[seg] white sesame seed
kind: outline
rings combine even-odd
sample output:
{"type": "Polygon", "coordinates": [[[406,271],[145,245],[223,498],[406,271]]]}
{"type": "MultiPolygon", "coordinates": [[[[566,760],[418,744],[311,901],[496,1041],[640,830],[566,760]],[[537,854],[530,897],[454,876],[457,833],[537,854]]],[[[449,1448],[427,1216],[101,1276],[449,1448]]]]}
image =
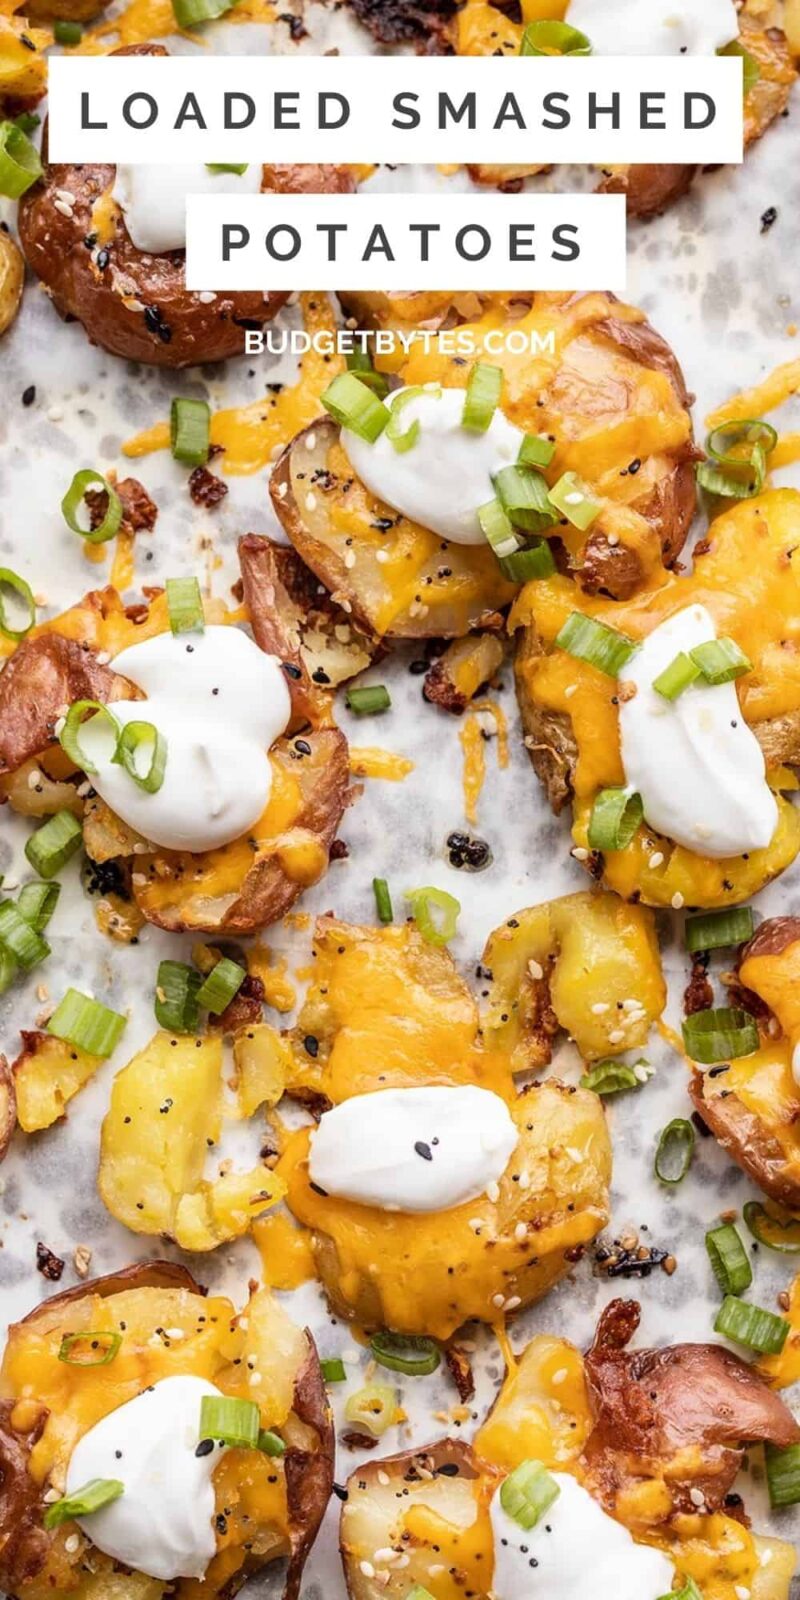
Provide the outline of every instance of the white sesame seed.
{"type": "Polygon", "coordinates": [[[54,208],[62,215],[71,220],[74,216],[74,212],[72,206],[60,199],[54,199],[53,204],[54,208]]]}
{"type": "Polygon", "coordinates": [[[568,686],[567,686],[564,692],[566,698],[571,698],[577,691],[577,684],[573,684],[568,686]]]}
{"type": "Polygon", "coordinates": [[[376,561],[382,564],[387,562],[390,558],[388,552],[382,549],[380,549],[375,552],[375,557],[376,561]]]}
{"type": "Polygon", "coordinates": [[[515,1240],[518,1242],[522,1242],[526,1240],[527,1236],[527,1225],[523,1222],[519,1222],[515,1228],[515,1240]]]}
{"type": "Polygon", "coordinates": [[[627,1012],[629,1012],[641,1010],[641,1003],[639,1000],[631,998],[627,998],[622,1001],[622,1009],[627,1012]]]}
{"type": "Polygon", "coordinates": [[[277,497],[281,500],[285,498],[288,492],[288,486],[285,482],[281,482],[276,486],[275,493],[277,497]]]}
{"type": "Polygon", "coordinates": [[[376,1564],[385,1564],[391,1561],[395,1555],[395,1551],[390,1547],[382,1547],[374,1552],[372,1561],[376,1564]]]}
{"type": "Polygon", "coordinates": [[[649,858],[648,864],[651,869],[655,869],[661,865],[664,860],[664,852],[656,851],[649,858]]]}
{"type": "Polygon", "coordinates": [[[551,1382],[554,1385],[559,1385],[567,1379],[568,1375],[568,1370],[565,1368],[560,1368],[552,1375],[551,1382]]]}
{"type": "Polygon", "coordinates": [[[588,859],[589,853],[586,848],[578,846],[572,850],[572,854],[575,859],[579,861],[583,861],[588,859]]]}
{"type": "Polygon", "coordinates": [[[262,1381],[262,1375],[257,1371],[252,1371],[249,1380],[249,1384],[252,1388],[258,1386],[262,1381]]]}
{"type": "Polygon", "coordinates": [[[306,508],[310,511],[315,511],[317,504],[316,496],[310,491],[306,494],[305,502],[306,508]]]}
{"type": "Polygon", "coordinates": [[[67,1553],[72,1554],[76,1552],[80,1546],[80,1536],[75,1532],[65,1540],[64,1548],[67,1553]]]}
{"type": "Polygon", "coordinates": [[[690,1490],[690,1497],[692,1504],[699,1508],[705,1505],[705,1497],[703,1491],[696,1487],[692,1487],[690,1490]]]}
{"type": "Polygon", "coordinates": [[[389,1475],[382,1469],[380,1469],[377,1474],[378,1481],[382,1487],[388,1487],[391,1481],[389,1475]]]}
{"type": "Polygon", "coordinates": [[[528,970],[531,977],[536,981],[540,981],[544,975],[543,969],[539,962],[531,959],[528,964],[528,970]]]}
{"type": "Polygon", "coordinates": [[[682,908],[684,904],[684,897],[680,892],[676,892],[672,897],[671,902],[672,907],[677,910],[682,908]]]}
{"type": "Polygon", "coordinates": [[[504,1309],[506,1312],[510,1312],[518,1308],[521,1304],[521,1298],[515,1295],[508,1298],[505,1302],[504,1309]]]}
{"type": "Polygon", "coordinates": [[[485,1225],[483,1219],[476,1217],[468,1220],[468,1225],[473,1232],[477,1232],[485,1225]]]}
{"type": "Polygon", "coordinates": [[[344,564],[346,568],[351,569],[356,565],[356,557],[355,552],[351,549],[346,551],[344,558],[344,564]]]}
{"type": "Polygon", "coordinates": [[[165,1330],[167,1337],[172,1340],[179,1341],[184,1338],[184,1331],[180,1328],[169,1328],[165,1330]]]}
{"type": "Polygon", "coordinates": [[[530,1173],[526,1170],[520,1171],[518,1186],[520,1190],[527,1190],[530,1186],[530,1173]]]}
{"type": "Polygon", "coordinates": [[[359,1563],[360,1571],[365,1578],[371,1579],[375,1577],[375,1570],[371,1563],[367,1561],[362,1561],[359,1563]]]}
{"type": "Polygon", "coordinates": [[[56,1488],[52,1487],[43,1494],[43,1500],[45,1504],[53,1504],[62,1498],[60,1493],[56,1488]]]}
{"type": "Polygon", "coordinates": [[[496,1203],[499,1200],[500,1192],[499,1186],[497,1182],[493,1181],[487,1185],[486,1194],[489,1199],[492,1203],[496,1203]]]}
{"type": "Polygon", "coordinates": [[[737,1600],[751,1600],[751,1592],[750,1588],[744,1585],[734,1585],[734,1590],[737,1600]]]}
{"type": "Polygon", "coordinates": [[[498,1293],[492,1296],[492,1304],[495,1308],[503,1310],[505,1303],[505,1298],[502,1293],[498,1293]]]}
{"type": "Polygon", "coordinates": [[[619,543],[619,535],[612,532],[607,535],[607,541],[610,547],[616,547],[619,543]]]}
{"type": "Polygon", "coordinates": [[[592,1004],[591,1009],[592,1013],[597,1016],[605,1014],[610,1009],[608,1003],[602,1002],[596,1002],[592,1004]]]}
{"type": "Polygon", "coordinates": [[[608,1039],[610,1044],[619,1044],[623,1042],[625,1037],[624,1030],[620,1029],[616,1029],[609,1032],[608,1039]]]}

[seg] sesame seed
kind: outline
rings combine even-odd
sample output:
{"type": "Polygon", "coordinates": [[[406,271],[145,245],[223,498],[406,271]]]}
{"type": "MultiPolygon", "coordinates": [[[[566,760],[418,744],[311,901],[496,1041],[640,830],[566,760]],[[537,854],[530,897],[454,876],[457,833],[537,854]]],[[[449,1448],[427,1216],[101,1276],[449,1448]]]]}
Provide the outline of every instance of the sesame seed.
{"type": "Polygon", "coordinates": [[[616,1029],[609,1032],[608,1039],[610,1044],[619,1044],[623,1042],[625,1037],[624,1030],[620,1029],[616,1029]]]}
{"type": "Polygon", "coordinates": [[[543,969],[539,962],[531,959],[528,964],[528,970],[531,977],[536,981],[540,981],[544,975],[543,969]]]}
{"type": "Polygon", "coordinates": [[[586,848],[578,846],[573,849],[571,853],[576,860],[583,861],[588,859],[589,853],[586,848]]]}
{"type": "Polygon", "coordinates": [[[594,1015],[604,1015],[609,1009],[609,1004],[604,1002],[597,1002],[591,1005],[591,1010],[594,1015]]]}
{"type": "Polygon", "coordinates": [[[661,865],[664,860],[664,852],[656,851],[649,858],[648,864],[651,869],[655,869],[661,865]]]}
{"type": "Polygon", "coordinates": [[[360,1571],[365,1578],[371,1579],[375,1577],[375,1570],[370,1562],[363,1560],[359,1563],[360,1571]]]}
{"type": "Polygon", "coordinates": [[[676,892],[672,897],[671,902],[673,909],[678,910],[682,908],[684,904],[684,897],[680,892],[676,892]]]}
{"type": "Polygon", "coordinates": [[[498,1309],[503,1309],[505,1304],[505,1298],[502,1293],[497,1293],[492,1296],[492,1305],[498,1309]]]}

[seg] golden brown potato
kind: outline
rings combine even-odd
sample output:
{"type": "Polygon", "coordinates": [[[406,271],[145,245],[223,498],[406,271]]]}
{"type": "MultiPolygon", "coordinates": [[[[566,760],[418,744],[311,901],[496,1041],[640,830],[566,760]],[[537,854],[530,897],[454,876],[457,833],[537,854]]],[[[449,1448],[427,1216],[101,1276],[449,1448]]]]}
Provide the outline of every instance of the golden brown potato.
{"type": "Polygon", "coordinates": [[[573,841],[590,872],[619,894],[653,905],[722,906],[746,900],[790,865],[800,849],[800,814],[779,791],[793,788],[796,779],[782,769],[800,760],[800,673],[782,641],[791,636],[798,599],[796,529],[800,498],[794,490],[772,490],[752,500],[739,502],[715,520],[690,576],[670,574],[658,589],[621,605],[587,598],[561,576],[528,584],[519,597],[509,623],[517,638],[516,681],[527,749],[556,813],[571,799],[573,810],[573,841]],[[617,704],[618,682],[553,646],[561,626],[575,609],[597,618],[635,640],[693,601],[705,605],[723,633],[734,637],[753,663],[753,671],[737,681],[742,712],[764,748],[770,782],[778,793],[779,822],[770,846],[733,859],[711,860],[677,845],[643,824],[626,850],[598,854],[588,848],[588,822],[598,791],[623,784],[617,704]]]}
{"type": "Polygon", "coordinates": [[[482,969],[492,977],[483,1022],[486,1045],[509,1055],[513,1072],[537,1069],[551,1061],[553,1039],[561,1029],[572,1039],[587,1063],[644,1045],[667,1000],[653,916],[644,907],[626,905],[615,894],[586,892],[570,895],[514,914],[491,934],[481,958],[482,969]]]}
{"type": "Polygon", "coordinates": [[[476,695],[497,673],[504,659],[505,642],[501,634],[484,632],[453,640],[429,668],[423,683],[423,694],[427,701],[455,714],[462,714],[476,695]]]}
{"type": "MultiPolygon", "coordinates": [[[[576,471],[603,508],[587,534],[561,520],[553,531],[556,546],[583,588],[624,598],[678,557],[695,510],[694,448],[685,384],[674,354],[639,312],[605,294],[540,294],[517,299],[499,294],[482,297],[467,323],[476,351],[504,369],[503,411],[521,429],[545,434],[557,444],[547,480],[554,484],[565,470],[576,471]],[[524,355],[495,350],[493,335],[510,324],[530,341],[554,336],[558,359],[530,348],[524,355]]],[[[490,547],[453,545],[382,506],[354,475],[334,422],[314,422],[288,447],[275,466],[270,484],[275,512],[300,556],[338,601],[347,603],[360,625],[386,637],[461,637],[472,629],[496,626],[496,612],[508,603],[515,589],[502,575],[490,547]],[[308,495],[308,477],[314,476],[314,494],[308,495]]],[[[470,367],[464,356],[449,354],[434,341],[429,349],[414,347],[391,368],[404,385],[441,382],[448,387],[465,387],[470,367]]],[[[394,326],[416,315],[437,325],[450,318],[455,297],[441,294],[414,309],[418,297],[371,296],[371,320],[394,326]]],[[[365,298],[343,296],[347,307],[365,298]]]]}
{"type": "Polygon", "coordinates": [[[276,1168],[291,1212],[307,1228],[318,1274],[336,1314],[366,1326],[446,1339],[467,1319],[492,1320],[503,1307],[509,1312],[542,1296],[565,1273],[605,1223],[611,1151],[602,1106],[595,1094],[550,1081],[515,1094],[509,1054],[480,1038],[477,1005],[446,951],[426,944],[414,927],[360,928],[322,917],[316,926],[314,980],[290,1040],[296,1065],[286,1088],[319,1110],[359,1094],[392,1087],[474,1084],[502,1095],[519,1130],[519,1142],[493,1201],[488,1196],[442,1213],[415,1215],[381,1210],[322,1195],[311,1184],[308,1171],[309,1130],[292,1134],[276,1168]]]}
{"type": "Polygon", "coordinates": [[[24,281],[24,263],[20,250],[9,233],[0,231],[0,337],[7,332],[15,320],[21,304],[24,281]]]}
{"type": "Polygon", "coordinates": [[[103,1060],[42,1031],[22,1031],[23,1050],[13,1064],[17,1119],[24,1133],[36,1132],[51,1126],[65,1114],[67,1104],[102,1065],[103,1060]]]}
{"type": "Polygon", "coordinates": [[[16,1124],[16,1099],[13,1073],[5,1056],[0,1055],[0,1161],[4,1158],[12,1138],[16,1124]]]}
{"type": "Polygon", "coordinates": [[[800,918],[782,917],[766,920],[740,954],[737,977],[740,987],[731,997],[754,1011],[760,1026],[761,1042],[754,1054],[734,1059],[713,1075],[696,1067],[690,1082],[690,1094],[697,1111],[726,1151],[770,1198],[793,1210],[800,1209],[800,1139],[798,1135],[800,1096],[792,1068],[793,1053],[800,1037],[800,918]]]}
{"type": "MultiPolygon", "coordinates": [[[[62,164],[47,161],[47,128],[43,140],[44,176],[20,200],[19,236],[28,264],[47,290],[59,315],[82,322],[91,341],[122,358],[173,368],[223,360],[243,351],[245,328],[269,323],[287,300],[287,294],[267,291],[219,292],[209,300],[185,287],[185,251],[173,251],[156,255],[143,253],[132,242],[122,213],[111,197],[117,169],[111,165],[62,164]],[[62,202],[64,192],[72,197],[69,207],[62,202]]],[[[351,172],[344,167],[263,167],[263,189],[268,191],[349,190],[355,187],[351,172]]],[[[120,49],[113,54],[169,54],[162,45],[144,44],[120,49]]],[[[66,0],[67,6],[82,6],[83,0],[66,0]]]]}
{"type": "Polygon", "coordinates": [[[170,1238],[189,1251],[206,1251],[248,1232],[253,1220],[281,1200],[285,1186],[264,1166],[245,1173],[229,1172],[209,1182],[203,1175],[208,1152],[219,1139],[222,1123],[222,1041],[218,1032],[203,1039],[188,1035],[175,1036],[161,1031],[114,1077],[110,1105],[102,1127],[98,1187],[109,1212],[135,1232],[170,1238]]]}
{"type": "Polygon", "coordinates": [[[317,1353],[310,1335],[296,1328],[266,1290],[256,1291],[242,1315],[223,1297],[205,1297],[184,1267],[156,1261],[129,1268],[50,1298],[10,1330],[0,1378],[0,1582],[22,1600],[37,1600],[66,1591],[77,1600],[193,1600],[199,1586],[187,1577],[171,1585],[119,1567],[82,1538],[74,1541],[72,1522],[50,1533],[42,1527],[44,1489],[63,1494],[67,1465],[76,1443],[93,1423],[151,1385],[178,1373],[208,1377],[226,1394],[257,1402],[263,1427],[281,1434],[287,1449],[281,1458],[239,1449],[229,1452],[216,1470],[214,1481],[219,1516],[216,1553],[207,1569],[202,1594],[229,1600],[252,1574],[273,1561],[287,1561],[284,1600],[296,1600],[303,1566],[329,1499],[333,1473],[333,1431],[317,1353]],[[57,1362],[62,1336],[86,1330],[121,1332],[121,1344],[111,1363],[90,1368],[57,1362]],[[179,1329],[181,1339],[163,1333],[179,1329]]]}
{"type": "Polygon", "coordinates": [[[510,1474],[524,1459],[539,1460],[552,1471],[566,1471],[582,1454],[592,1423],[583,1359],[579,1351],[568,1340],[548,1334],[538,1334],[524,1347],[515,1366],[507,1371],[503,1385],[475,1438],[475,1449],[480,1457],[510,1474]]]}

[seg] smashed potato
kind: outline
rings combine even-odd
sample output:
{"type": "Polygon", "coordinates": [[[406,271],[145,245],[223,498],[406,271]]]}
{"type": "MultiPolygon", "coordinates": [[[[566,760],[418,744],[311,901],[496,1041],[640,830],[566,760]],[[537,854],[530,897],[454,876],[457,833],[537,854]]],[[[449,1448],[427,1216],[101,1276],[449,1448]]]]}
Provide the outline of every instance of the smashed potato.
{"type": "Polygon", "coordinates": [[[726,1063],[722,1072],[708,1073],[695,1065],[689,1091],[697,1111],[725,1150],[768,1196],[792,1210],[800,1210],[800,1093],[793,1069],[793,1059],[800,1037],[800,918],[780,917],[765,921],[739,955],[735,1001],[753,1009],[759,1025],[761,1043],[756,1051],[726,1063]]]}
{"type": "Polygon", "coordinates": [[[626,905],[614,893],[576,893],[514,914],[489,937],[480,963],[492,980],[483,1020],[485,1044],[509,1055],[513,1072],[539,1068],[551,1060],[553,1038],[562,1029],[575,1043],[584,1061],[590,1062],[643,1045],[666,1003],[666,989],[661,969],[654,918],[644,907],[626,905]]]}
{"type": "Polygon", "coordinates": [[[283,1198],[284,1185],[263,1165],[247,1173],[228,1172],[212,1182],[202,1176],[208,1152],[219,1138],[222,1119],[222,1043],[218,1034],[204,1039],[161,1032],[114,1078],[110,1107],[102,1127],[98,1189],[111,1214],[137,1233],[160,1235],[191,1251],[207,1251],[248,1231],[253,1220],[283,1198]]]}
{"type": "Polygon", "coordinates": [[[797,667],[798,564],[797,537],[800,495],[794,490],[774,490],[732,506],[714,521],[703,547],[697,550],[692,575],[672,575],[635,598],[619,605],[589,598],[561,575],[527,584],[514,606],[509,625],[517,637],[516,678],[518,696],[530,759],[556,813],[570,800],[573,808],[573,838],[579,857],[606,886],[649,905],[719,907],[745,901],[790,865],[800,851],[800,814],[780,791],[793,789],[796,780],[785,768],[800,761],[800,673],[797,667]],[[742,713],[761,744],[771,784],[777,792],[779,820],[770,846],[724,860],[708,858],[673,843],[642,823],[627,848],[601,854],[588,848],[588,827],[593,801],[602,789],[624,784],[616,698],[619,682],[553,646],[566,617],[578,609],[636,640],[694,601],[706,607],[722,633],[735,639],[754,667],[736,682],[742,713]]]}
{"type": "MultiPolygon", "coordinates": [[[[514,301],[501,294],[483,296],[476,317],[464,325],[476,352],[504,370],[503,413],[522,430],[546,434],[557,448],[545,475],[552,484],[568,469],[576,472],[603,508],[587,533],[560,520],[552,534],[572,572],[586,589],[627,597],[680,554],[695,508],[694,443],[683,376],[672,352],[639,311],[604,294],[539,294],[514,301]],[[526,349],[522,355],[496,349],[496,335],[511,324],[526,349]],[[544,343],[544,353],[536,353],[535,335],[544,343]]],[[[295,439],[275,465],[270,484],[275,512],[298,553],[338,602],[346,601],[358,623],[381,637],[461,637],[471,630],[496,626],[496,615],[515,593],[489,547],[451,544],[378,502],[354,474],[334,422],[315,422],[295,439]]],[[[465,357],[438,346],[433,334],[430,348],[412,345],[408,355],[381,361],[404,386],[440,382],[446,387],[465,388],[471,371],[465,357]]],[[[416,298],[384,296],[371,296],[373,322],[406,317],[416,298]]],[[[417,310],[445,317],[453,296],[439,296],[417,310]]]]}
{"type": "Polygon", "coordinates": [[[103,1058],[93,1055],[43,1031],[22,1031],[23,1050],[13,1063],[13,1070],[18,1124],[26,1134],[50,1127],[65,1114],[66,1105],[103,1064],[103,1058]]]}
{"type": "Polygon", "coordinates": [[[327,1505],[333,1479],[333,1430],[317,1353],[310,1335],[295,1327],[266,1289],[255,1292],[241,1316],[227,1298],[204,1295],[184,1267],[158,1261],[131,1267],[53,1297],[10,1328],[0,1376],[0,1453],[4,1465],[0,1490],[0,1583],[21,1600],[40,1600],[66,1592],[75,1600],[194,1600],[200,1591],[211,1600],[230,1600],[248,1578],[269,1563],[283,1560],[287,1565],[283,1600],[296,1600],[303,1566],[327,1505]],[[261,1427],[278,1432],[287,1448],[282,1456],[269,1456],[257,1450],[231,1450],[215,1471],[216,1550],[201,1585],[187,1577],[168,1584],[120,1566],[76,1534],[73,1521],[47,1532],[43,1525],[43,1493],[55,1498],[64,1493],[66,1470],[74,1447],[94,1423],[153,1384],[177,1374],[203,1376],[228,1395],[253,1401],[259,1406],[261,1427]],[[57,1359],[63,1336],[98,1329],[120,1332],[120,1345],[110,1364],[70,1366],[57,1359]]]}

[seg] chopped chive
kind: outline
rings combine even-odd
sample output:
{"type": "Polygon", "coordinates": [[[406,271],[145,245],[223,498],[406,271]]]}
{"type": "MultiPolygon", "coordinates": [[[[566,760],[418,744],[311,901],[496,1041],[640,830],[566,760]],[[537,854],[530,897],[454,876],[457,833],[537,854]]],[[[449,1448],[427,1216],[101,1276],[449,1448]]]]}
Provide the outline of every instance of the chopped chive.
{"type": "Polygon", "coordinates": [[[373,878],[373,884],[378,920],[385,925],[392,923],[393,919],[393,908],[388,884],[385,879],[373,878]]]}

